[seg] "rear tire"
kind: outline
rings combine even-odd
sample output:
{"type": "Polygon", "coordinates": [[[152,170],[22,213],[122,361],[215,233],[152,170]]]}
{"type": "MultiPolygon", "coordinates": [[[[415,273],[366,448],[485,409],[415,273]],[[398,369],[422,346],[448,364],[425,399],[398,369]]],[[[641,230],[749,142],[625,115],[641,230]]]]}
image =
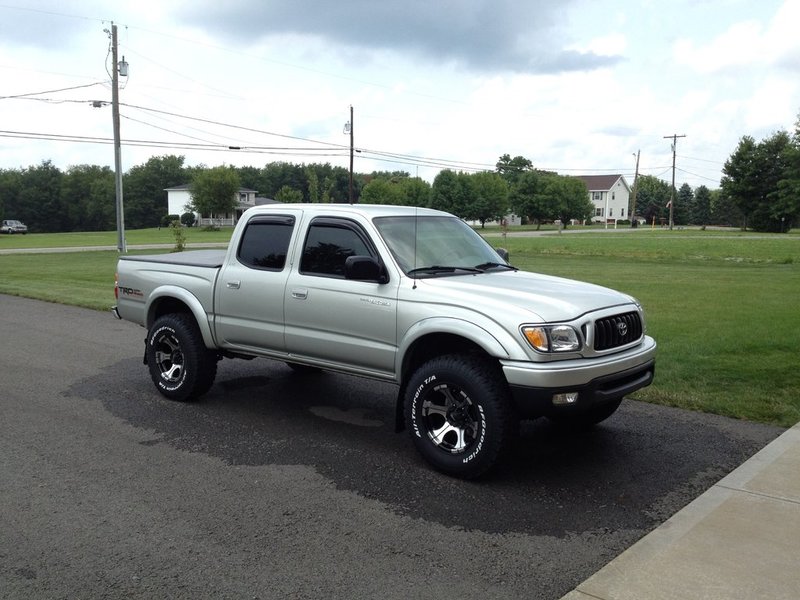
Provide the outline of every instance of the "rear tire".
{"type": "Polygon", "coordinates": [[[191,315],[183,313],[163,315],[151,326],[146,343],[146,354],[149,371],[154,384],[160,393],[170,399],[180,401],[195,399],[208,391],[214,382],[217,370],[218,354],[205,347],[199,327],[191,315]]]}
{"type": "Polygon", "coordinates": [[[513,436],[517,423],[514,417],[507,384],[498,367],[485,358],[468,355],[447,355],[432,359],[420,367],[411,377],[406,388],[404,406],[407,425],[414,445],[421,454],[434,468],[448,475],[468,479],[482,475],[492,468],[507,448],[513,436]]]}

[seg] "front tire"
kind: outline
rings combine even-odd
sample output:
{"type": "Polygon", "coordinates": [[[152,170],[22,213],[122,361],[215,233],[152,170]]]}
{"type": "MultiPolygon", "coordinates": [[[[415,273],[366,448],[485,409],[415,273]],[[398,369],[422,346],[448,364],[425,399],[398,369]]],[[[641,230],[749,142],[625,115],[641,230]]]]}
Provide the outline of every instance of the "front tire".
{"type": "Polygon", "coordinates": [[[448,475],[468,479],[482,475],[492,468],[510,443],[517,422],[513,416],[508,387],[498,367],[485,358],[466,355],[448,355],[435,358],[422,365],[410,378],[404,400],[406,421],[414,446],[434,468],[448,475]]]}
{"type": "Polygon", "coordinates": [[[146,344],[146,358],[151,377],[158,391],[167,398],[179,401],[184,401],[196,398],[207,392],[213,384],[216,375],[218,358],[217,354],[205,347],[200,331],[193,317],[183,313],[165,315],[156,320],[150,329],[146,344]]]}

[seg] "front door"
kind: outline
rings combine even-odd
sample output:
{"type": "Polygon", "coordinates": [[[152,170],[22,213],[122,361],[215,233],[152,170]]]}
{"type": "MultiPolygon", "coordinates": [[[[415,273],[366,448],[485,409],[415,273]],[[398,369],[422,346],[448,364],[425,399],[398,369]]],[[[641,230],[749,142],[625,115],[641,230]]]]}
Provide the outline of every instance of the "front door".
{"type": "Polygon", "coordinates": [[[345,218],[317,217],[310,224],[302,248],[300,263],[292,271],[287,282],[285,306],[286,330],[286,348],[291,355],[325,362],[342,369],[355,368],[361,371],[368,370],[379,376],[389,377],[393,375],[397,344],[397,320],[396,316],[398,281],[380,282],[346,280],[344,268],[346,257],[357,255],[379,257],[368,235],[357,222],[345,218]]]}

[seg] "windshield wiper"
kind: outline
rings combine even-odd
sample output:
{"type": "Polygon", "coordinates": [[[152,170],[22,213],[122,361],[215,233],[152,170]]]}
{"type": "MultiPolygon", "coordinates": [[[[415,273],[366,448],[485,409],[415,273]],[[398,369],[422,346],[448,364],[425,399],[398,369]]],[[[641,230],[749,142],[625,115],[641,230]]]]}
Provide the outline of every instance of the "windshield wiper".
{"type": "Polygon", "coordinates": [[[503,268],[516,271],[519,270],[518,268],[506,263],[488,262],[476,265],[475,269],[483,271],[493,268],[503,268]]]}
{"type": "Polygon", "coordinates": [[[408,275],[421,274],[433,274],[431,275],[462,272],[471,273],[481,273],[484,271],[478,268],[455,266],[449,266],[434,265],[415,268],[407,272],[408,275]]]}

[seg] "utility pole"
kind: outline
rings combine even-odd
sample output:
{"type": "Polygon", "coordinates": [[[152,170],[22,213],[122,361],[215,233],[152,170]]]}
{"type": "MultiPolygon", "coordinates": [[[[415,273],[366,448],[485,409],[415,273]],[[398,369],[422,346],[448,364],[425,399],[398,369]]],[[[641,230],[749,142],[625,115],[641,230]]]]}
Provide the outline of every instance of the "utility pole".
{"type": "Polygon", "coordinates": [[[666,139],[672,138],[672,151],[673,155],[672,166],[672,175],[671,198],[669,206],[670,209],[669,214],[669,229],[672,230],[674,223],[674,211],[675,189],[675,176],[676,154],[676,150],[677,138],[682,138],[687,136],[684,134],[680,135],[676,134],[669,136],[662,136],[666,139]]]}
{"type": "Polygon", "coordinates": [[[353,110],[353,106],[350,104],[350,125],[349,129],[350,137],[350,154],[349,177],[349,203],[353,204],[354,199],[353,180],[353,169],[354,147],[354,131],[353,110]]]}
{"type": "MultiPolygon", "coordinates": [[[[117,27],[112,21],[111,26],[112,48],[112,110],[114,145],[115,163],[115,181],[117,232],[118,236],[117,250],[121,253],[126,253],[123,201],[121,159],[120,124],[119,105],[119,71],[121,66],[118,61],[117,27]]],[[[124,63],[126,68],[128,63],[124,63]]]]}
{"type": "Polygon", "coordinates": [[[635,214],[637,193],[638,177],[640,154],[640,150],[637,150],[636,157],[636,164],[635,171],[632,194],[632,201],[629,216],[631,220],[631,228],[635,228],[639,226],[638,225],[635,214]]]}

